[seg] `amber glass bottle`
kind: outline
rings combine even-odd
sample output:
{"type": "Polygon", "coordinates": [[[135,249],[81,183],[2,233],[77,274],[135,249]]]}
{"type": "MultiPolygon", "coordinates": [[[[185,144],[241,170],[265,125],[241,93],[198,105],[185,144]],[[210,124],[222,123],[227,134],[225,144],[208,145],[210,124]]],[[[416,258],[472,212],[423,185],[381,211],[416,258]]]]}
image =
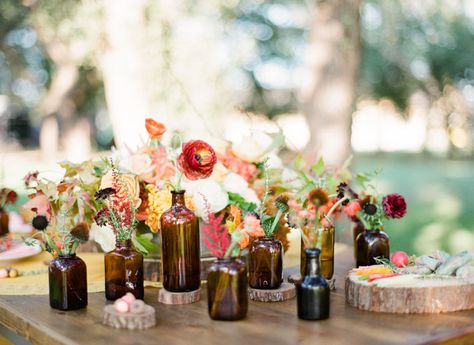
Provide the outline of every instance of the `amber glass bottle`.
{"type": "Polygon", "coordinates": [[[162,249],[161,253],[163,272],[163,287],[167,290],[173,292],[184,292],[197,290],[200,286],[200,246],[199,223],[198,219],[194,213],[185,206],[184,191],[172,191],[172,206],[161,217],[161,241],[162,249]]]}
{"type": "Polygon", "coordinates": [[[243,319],[246,315],[248,307],[248,289],[247,270],[244,263],[240,259],[233,257],[224,257],[222,258],[217,258],[215,262],[208,268],[207,282],[208,300],[208,311],[211,319],[218,320],[224,320],[231,321],[243,319]]]}
{"type": "Polygon", "coordinates": [[[297,300],[297,306],[298,318],[306,320],[320,320],[329,318],[330,308],[330,291],[329,286],[325,278],[321,275],[319,262],[320,258],[320,250],[317,248],[309,248],[305,250],[306,261],[307,267],[305,271],[307,272],[301,281],[296,284],[297,300]]]}
{"type": "Polygon", "coordinates": [[[377,264],[374,258],[379,257],[390,259],[390,244],[388,235],[384,232],[377,229],[374,230],[366,230],[359,234],[356,241],[357,245],[357,249],[356,262],[357,267],[377,264]]]}
{"type": "Polygon", "coordinates": [[[86,265],[83,260],[78,257],[74,254],[68,255],[61,255],[50,262],[48,271],[49,275],[49,288],[50,306],[55,309],[66,310],[71,310],[84,308],[88,305],[87,284],[87,270],[86,265]]]}
{"type": "Polygon", "coordinates": [[[357,238],[359,234],[365,231],[365,227],[358,217],[354,216],[355,217],[352,217],[353,226],[352,228],[353,236],[353,240],[354,258],[356,262],[357,260],[357,238]]]}
{"type": "MultiPolygon", "coordinates": [[[[324,227],[321,232],[322,239],[321,242],[320,266],[321,274],[328,280],[332,278],[334,273],[334,256],[335,234],[335,227],[324,227]]],[[[302,277],[304,277],[306,273],[305,269],[307,267],[306,263],[305,246],[303,241],[301,241],[300,268],[300,272],[302,277]]]]}
{"type": "Polygon", "coordinates": [[[127,240],[123,241],[117,240],[115,249],[105,254],[105,291],[107,300],[115,300],[123,296],[129,291],[138,299],[143,299],[144,295],[143,257],[144,256],[133,247],[131,240],[127,240]]]}
{"type": "Polygon", "coordinates": [[[257,289],[276,289],[280,287],[282,282],[283,260],[283,250],[282,243],[272,236],[256,238],[250,245],[249,250],[248,262],[249,268],[249,287],[257,289]]]}
{"type": "Polygon", "coordinates": [[[9,216],[7,211],[6,210],[6,209],[0,207],[0,237],[2,237],[8,234],[9,232],[9,216]]]}

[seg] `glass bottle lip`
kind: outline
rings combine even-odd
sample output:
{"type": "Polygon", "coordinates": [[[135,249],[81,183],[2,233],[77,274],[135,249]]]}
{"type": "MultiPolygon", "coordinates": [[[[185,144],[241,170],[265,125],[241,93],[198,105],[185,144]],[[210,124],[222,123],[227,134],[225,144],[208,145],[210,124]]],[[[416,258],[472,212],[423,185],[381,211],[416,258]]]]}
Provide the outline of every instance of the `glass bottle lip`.
{"type": "Polygon", "coordinates": [[[171,193],[174,194],[184,194],[185,192],[185,190],[183,189],[179,189],[181,190],[171,190],[171,193]]]}
{"type": "Polygon", "coordinates": [[[306,248],[304,251],[307,257],[314,258],[318,257],[320,255],[321,251],[319,248],[306,248]]]}
{"type": "Polygon", "coordinates": [[[222,263],[231,262],[236,260],[240,258],[239,257],[227,256],[221,256],[223,257],[218,257],[217,256],[216,261],[222,263]]]}
{"type": "Polygon", "coordinates": [[[267,241],[271,241],[275,240],[275,236],[273,235],[265,236],[267,235],[257,238],[260,240],[267,241]]]}
{"type": "Polygon", "coordinates": [[[76,257],[76,253],[67,253],[69,254],[63,253],[65,254],[61,253],[57,256],[60,258],[66,258],[64,259],[70,258],[74,258],[76,257]]]}
{"type": "Polygon", "coordinates": [[[125,240],[121,240],[117,239],[116,242],[116,247],[120,247],[129,246],[132,244],[132,240],[130,239],[125,240]]]}

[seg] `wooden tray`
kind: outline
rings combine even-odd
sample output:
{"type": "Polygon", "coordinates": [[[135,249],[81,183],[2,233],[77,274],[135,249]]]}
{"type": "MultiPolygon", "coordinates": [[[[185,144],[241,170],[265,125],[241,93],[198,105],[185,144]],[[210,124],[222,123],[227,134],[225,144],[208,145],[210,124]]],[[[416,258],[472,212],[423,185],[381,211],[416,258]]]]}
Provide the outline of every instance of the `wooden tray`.
{"type": "Polygon", "coordinates": [[[474,309],[474,283],[465,280],[444,278],[430,278],[420,279],[408,286],[401,286],[379,287],[365,281],[360,281],[358,276],[352,271],[346,278],[345,287],[345,295],[347,303],[356,308],[375,312],[398,313],[403,314],[430,313],[434,314],[438,313],[474,309]]]}

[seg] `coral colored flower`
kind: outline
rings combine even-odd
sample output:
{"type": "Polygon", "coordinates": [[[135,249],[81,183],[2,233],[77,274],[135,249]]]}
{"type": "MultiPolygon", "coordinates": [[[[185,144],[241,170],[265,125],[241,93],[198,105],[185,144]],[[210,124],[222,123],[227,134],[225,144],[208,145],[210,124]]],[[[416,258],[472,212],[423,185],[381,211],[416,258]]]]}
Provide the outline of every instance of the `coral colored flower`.
{"type": "Polygon", "coordinates": [[[384,197],[382,201],[383,208],[384,212],[388,217],[393,218],[402,218],[406,213],[407,206],[404,197],[398,194],[391,194],[384,197]]]}
{"type": "Polygon", "coordinates": [[[344,208],[344,212],[350,217],[354,217],[361,209],[360,203],[356,201],[351,201],[353,202],[349,202],[344,208]]]}
{"type": "Polygon", "coordinates": [[[241,233],[241,237],[239,242],[240,248],[241,250],[246,248],[249,244],[250,240],[250,236],[248,232],[242,231],[241,233]]]}
{"type": "Polygon", "coordinates": [[[164,124],[158,122],[151,118],[147,118],[145,121],[145,126],[147,131],[151,138],[155,139],[159,139],[166,131],[166,126],[165,128],[164,124]]]}
{"type": "Polygon", "coordinates": [[[46,195],[42,193],[37,193],[32,196],[31,196],[29,201],[23,205],[24,208],[29,209],[36,213],[37,215],[41,215],[46,217],[48,221],[50,221],[52,213],[50,204],[48,199],[46,195]]]}
{"type": "Polygon", "coordinates": [[[218,155],[219,161],[228,169],[244,178],[247,182],[251,181],[258,171],[257,167],[253,164],[245,161],[237,157],[229,150],[228,150],[225,155],[218,155]]]}
{"type": "Polygon", "coordinates": [[[212,174],[213,168],[217,161],[216,153],[212,147],[204,141],[198,140],[194,140],[183,144],[182,151],[178,158],[178,165],[180,169],[189,180],[194,180],[206,178],[212,174]]]}
{"type": "Polygon", "coordinates": [[[103,176],[101,181],[100,190],[111,188],[115,189],[115,195],[113,195],[113,199],[118,198],[125,200],[131,199],[135,208],[139,207],[141,202],[140,195],[140,188],[138,178],[136,175],[126,174],[122,174],[118,176],[118,188],[114,186],[115,177],[112,169],[103,176]]]}
{"type": "Polygon", "coordinates": [[[245,229],[248,234],[253,237],[260,237],[264,236],[264,232],[259,219],[255,216],[253,215],[249,215],[245,218],[244,223],[245,229]]]}

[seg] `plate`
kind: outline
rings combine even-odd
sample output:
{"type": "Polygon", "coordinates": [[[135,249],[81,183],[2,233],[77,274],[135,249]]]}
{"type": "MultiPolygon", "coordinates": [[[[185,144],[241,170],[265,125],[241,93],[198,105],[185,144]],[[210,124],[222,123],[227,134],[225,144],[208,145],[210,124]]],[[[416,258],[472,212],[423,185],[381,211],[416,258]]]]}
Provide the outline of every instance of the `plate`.
{"type": "Polygon", "coordinates": [[[0,262],[11,261],[15,261],[33,256],[39,254],[43,249],[38,245],[32,246],[28,246],[21,242],[13,240],[12,248],[6,251],[0,253],[0,262]]]}

